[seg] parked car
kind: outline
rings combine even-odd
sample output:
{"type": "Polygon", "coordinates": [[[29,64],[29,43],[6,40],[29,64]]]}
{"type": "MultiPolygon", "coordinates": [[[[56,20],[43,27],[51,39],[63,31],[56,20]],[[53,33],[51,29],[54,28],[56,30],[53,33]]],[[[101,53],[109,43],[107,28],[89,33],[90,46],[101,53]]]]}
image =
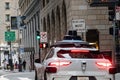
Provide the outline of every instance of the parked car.
{"type": "Polygon", "coordinates": [[[80,42],[78,41],[61,41],[52,46],[51,48],[44,59],[41,63],[39,61],[41,60],[37,59],[35,61],[35,80],[69,80],[113,80],[113,74],[115,73],[115,69],[112,64],[108,59],[104,58],[104,57],[99,51],[99,50],[93,47],[89,46],[87,42],[81,41],[80,42]],[[78,45],[71,45],[71,46],[68,44],[73,44],[78,42],[80,44],[78,45]],[[68,46],[65,46],[66,45],[68,46]]]}

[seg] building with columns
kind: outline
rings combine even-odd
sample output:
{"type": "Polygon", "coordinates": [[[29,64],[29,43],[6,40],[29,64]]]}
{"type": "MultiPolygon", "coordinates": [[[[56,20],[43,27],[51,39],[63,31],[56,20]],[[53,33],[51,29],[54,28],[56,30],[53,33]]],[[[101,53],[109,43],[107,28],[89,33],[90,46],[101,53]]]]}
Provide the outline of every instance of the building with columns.
{"type": "Polygon", "coordinates": [[[22,37],[20,45],[24,47],[25,54],[24,54],[21,55],[23,60],[24,58],[27,62],[28,63],[27,68],[31,67],[33,70],[33,64],[34,66],[33,62],[34,56],[33,54],[38,54],[39,52],[39,40],[37,40],[36,35],[36,31],[40,31],[40,0],[19,0],[19,6],[21,14],[21,16],[26,16],[25,22],[26,26],[25,24],[26,28],[24,29],[22,29],[22,37]]]}
{"type": "MultiPolygon", "coordinates": [[[[19,0],[19,6],[22,14],[20,15],[24,15],[27,17],[25,21],[26,23],[26,29],[23,30],[22,42],[21,44],[25,46],[23,47],[33,47],[35,51],[35,53],[39,53],[39,42],[35,37],[35,33],[38,29],[41,32],[47,32],[48,44],[51,45],[55,42],[63,39],[63,36],[66,35],[69,30],[77,30],[77,34],[81,36],[83,40],[85,40],[91,43],[96,43],[97,46],[100,51],[110,51],[114,52],[114,43],[113,36],[109,34],[109,29],[112,25],[112,23],[108,18],[108,8],[106,7],[90,7],[89,2],[86,1],[88,0],[19,0]],[[80,24],[76,26],[75,25],[76,23],[80,24]]],[[[28,52],[27,51],[24,57],[28,57],[29,59],[29,56],[26,56],[30,53],[28,52]]],[[[42,60],[44,58],[44,54],[46,53],[41,53],[42,60]]],[[[48,49],[42,49],[43,51],[48,49]]]]}
{"type": "Polygon", "coordinates": [[[113,40],[113,36],[109,34],[109,29],[112,25],[112,23],[108,18],[108,7],[90,7],[89,2],[86,1],[88,0],[41,0],[40,5],[41,6],[40,13],[40,23],[41,21],[40,27],[40,31],[46,31],[48,34],[48,42],[49,44],[53,44],[54,42],[62,39],[65,34],[70,30],[77,30],[78,35],[79,35],[85,40],[91,43],[96,43],[99,50],[102,51],[114,51],[113,47],[114,43],[113,40]],[[79,23],[78,27],[80,28],[76,28],[75,25],[75,24],[79,23]]]}

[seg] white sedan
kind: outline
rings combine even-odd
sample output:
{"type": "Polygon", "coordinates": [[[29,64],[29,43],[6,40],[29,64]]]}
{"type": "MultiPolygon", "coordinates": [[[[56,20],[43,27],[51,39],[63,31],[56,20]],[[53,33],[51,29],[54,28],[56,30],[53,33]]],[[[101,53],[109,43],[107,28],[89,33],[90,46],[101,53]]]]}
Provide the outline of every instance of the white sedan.
{"type": "Polygon", "coordinates": [[[44,62],[39,63],[39,60],[36,60],[35,63],[35,68],[36,76],[35,80],[114,80],[113,77],[114,72],[115,74],[114,68],[109,60],[104,58],[104,57],[97,49],[93,48],[75,47],[67,47],[69,48],[63,47],[52,47],[48,53],[47,54],[43,61],[44,62]]]}

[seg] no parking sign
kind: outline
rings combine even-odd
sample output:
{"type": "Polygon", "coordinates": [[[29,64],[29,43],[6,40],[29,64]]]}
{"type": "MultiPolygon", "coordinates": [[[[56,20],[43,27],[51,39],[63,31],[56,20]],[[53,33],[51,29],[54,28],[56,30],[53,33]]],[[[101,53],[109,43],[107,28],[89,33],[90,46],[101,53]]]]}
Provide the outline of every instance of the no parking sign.
{"type": "Polygon", "coordinates": [[[47,42],[47,32],[40,32],[40,42],[47,42]]]}

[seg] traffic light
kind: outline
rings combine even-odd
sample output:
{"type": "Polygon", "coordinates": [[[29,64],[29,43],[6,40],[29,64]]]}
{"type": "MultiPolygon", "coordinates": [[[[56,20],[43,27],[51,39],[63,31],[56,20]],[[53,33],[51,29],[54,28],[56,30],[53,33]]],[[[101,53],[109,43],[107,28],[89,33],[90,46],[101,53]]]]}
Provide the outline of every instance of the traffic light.
{"type": "Polygon", "coordinates": [[[77,36],[77,31],[75,30],[69,30],[68,35],[77,36]]]}
{"type": "Polygon", "coordinates": [[[101,0],[101,2],[108,2],[108,0],[101,0]]]}
{"type": "MultiPolygon", "coordinates": [[[[113,27],[110,27],[109,30],[109,34],[112,35],[114,34],[114,30],[113,27]]],[[[115,35],[118,35],[119,34],[119,30],[116,26],[115,28],[115,35]]]]}
{"type": "Polygon", "coordinates": [[[20,16],[20,26],[24,26],[25,24],[24,20],[26,19],[26,16],[20,16]]]}
{"type": "Polygon", "coordinates": [[[40,43],[39,47],[42,48],[47,48],[48,47],[48,43],[40,43]]]}
{"type": "Polygon", "coordinates": [[[108,9],[109,21],[113,21],[115,17],[115,6],[109,6],[108,9]]]}
{"type": "Polygon", "coordinates": [[[39,39],[40,39],[40,32],[38,31],[36,31],[36,38],[39,39]]]}

